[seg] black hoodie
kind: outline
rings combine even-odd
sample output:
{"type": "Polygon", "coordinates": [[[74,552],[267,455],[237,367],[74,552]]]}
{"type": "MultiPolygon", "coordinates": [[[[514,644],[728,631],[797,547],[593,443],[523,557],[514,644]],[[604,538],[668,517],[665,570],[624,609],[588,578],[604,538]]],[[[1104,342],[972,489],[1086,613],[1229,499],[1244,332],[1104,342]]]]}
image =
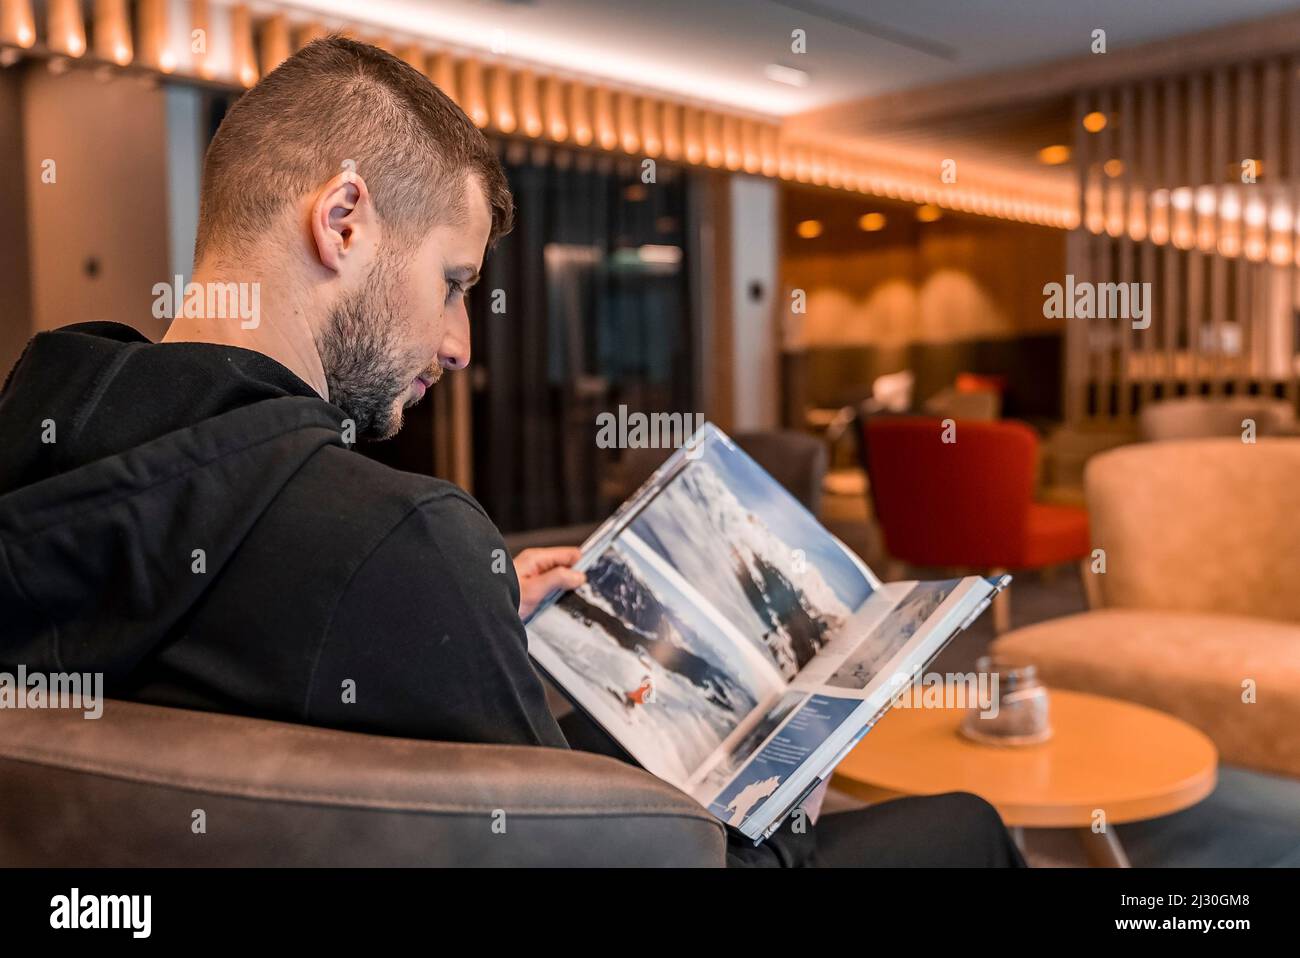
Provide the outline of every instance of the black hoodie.
{"type": "Polygon", "coordinates": [[[103,672],[106,696],[380,733],[445,740],[564,746],[526,652],[525,634],[517,614],[518,584],[498,531],[471,497],[450,483],[381,466],[343,445],[343,414],[282,365],[257,352],[206,344],[153,344],[125,325],[89,322],[34,337],[0,393],[0,670],[38,672],[103,672]]]}

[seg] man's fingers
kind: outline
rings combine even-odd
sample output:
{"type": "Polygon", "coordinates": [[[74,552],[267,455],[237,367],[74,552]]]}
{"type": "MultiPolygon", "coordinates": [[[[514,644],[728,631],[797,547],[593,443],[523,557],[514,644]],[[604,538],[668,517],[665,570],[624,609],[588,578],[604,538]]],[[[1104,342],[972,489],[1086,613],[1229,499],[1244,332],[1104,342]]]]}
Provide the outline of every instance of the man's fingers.
{"type": "Polygon", "coordinates": [[[581,558],[581,550],[576,547],[547,547],[543,548],[530,548],[522,551],[513,559],[517,573],[522,576],[536,575],[559,566],[571,566],[581,558]]]}
{"type": "Polygon", "coordinates": [[[577,588],[586,581],[585,573],[566,567],[560,566],[532,577],[538,588],[544,594],[556,589],[567,590],[577,588]]]}
{"type": "Polygon", "coordinates": [[[567,567],[558,567],[537,575],[521,576],[520,587],[520,615],[525,618],[532,613],[545,597],[555,590],[567,590],[576,588],[586,581],[585,574],[567,567]]]}

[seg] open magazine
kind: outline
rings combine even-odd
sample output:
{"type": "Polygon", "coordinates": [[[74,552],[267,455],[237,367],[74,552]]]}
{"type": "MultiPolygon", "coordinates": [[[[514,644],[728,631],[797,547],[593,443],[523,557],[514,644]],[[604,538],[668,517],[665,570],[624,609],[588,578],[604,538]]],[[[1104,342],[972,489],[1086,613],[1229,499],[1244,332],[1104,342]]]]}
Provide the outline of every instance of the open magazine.
{"type": "Polygon", "coordinates": [[[545,674],[646,769],[691,795],[728,826],[758,843],[770,834],[832,770],[889,706],[894,692],[983,611],[1009,578],[993,582],[977,576],[942,581],[885,583],[715,426],[706,424],[585,542],[579,564],[588,581],[576,590],[552,596],[527,620],[530,652],[545,674]]]}

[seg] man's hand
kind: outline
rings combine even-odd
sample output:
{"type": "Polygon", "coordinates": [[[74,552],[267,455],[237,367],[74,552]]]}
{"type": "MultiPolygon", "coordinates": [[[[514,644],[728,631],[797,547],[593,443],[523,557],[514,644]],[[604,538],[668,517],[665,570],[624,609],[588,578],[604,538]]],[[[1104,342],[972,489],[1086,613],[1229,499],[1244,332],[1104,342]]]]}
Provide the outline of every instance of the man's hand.
{"type": "Polygon", "coordinates": [[[570,567],[580,559],[581,551],[577,547],[526,548],[513,560],[520,587],[520,602],[519,613],[522,618],[527,618],[546,596],[554,590],[568,590],[576,588],[586,581],[585,574],[570,567]]]}

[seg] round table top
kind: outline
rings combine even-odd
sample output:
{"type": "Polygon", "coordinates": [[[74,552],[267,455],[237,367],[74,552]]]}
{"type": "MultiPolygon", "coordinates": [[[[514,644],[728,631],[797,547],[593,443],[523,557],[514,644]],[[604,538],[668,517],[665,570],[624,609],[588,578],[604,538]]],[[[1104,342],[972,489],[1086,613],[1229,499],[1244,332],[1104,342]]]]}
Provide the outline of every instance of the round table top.
{"type": "Polygon", "coordinates": [[[1079,692],[1051,689],[1049,703],[1053,738],[1033,746],[980,745],[962,736],[958,729],[967,709],[891,709],[836,769],[833,787],[870,801],[964,790],[983,797],[997,808],[1008,826],[1043,827],[1090,827],[1099,808],[1109,825],[1158,817],[1189,807],[1207,796],[1216,784],[1217,750],[1209,738],[1180,719],[1141,705],[1079,692]]]}

